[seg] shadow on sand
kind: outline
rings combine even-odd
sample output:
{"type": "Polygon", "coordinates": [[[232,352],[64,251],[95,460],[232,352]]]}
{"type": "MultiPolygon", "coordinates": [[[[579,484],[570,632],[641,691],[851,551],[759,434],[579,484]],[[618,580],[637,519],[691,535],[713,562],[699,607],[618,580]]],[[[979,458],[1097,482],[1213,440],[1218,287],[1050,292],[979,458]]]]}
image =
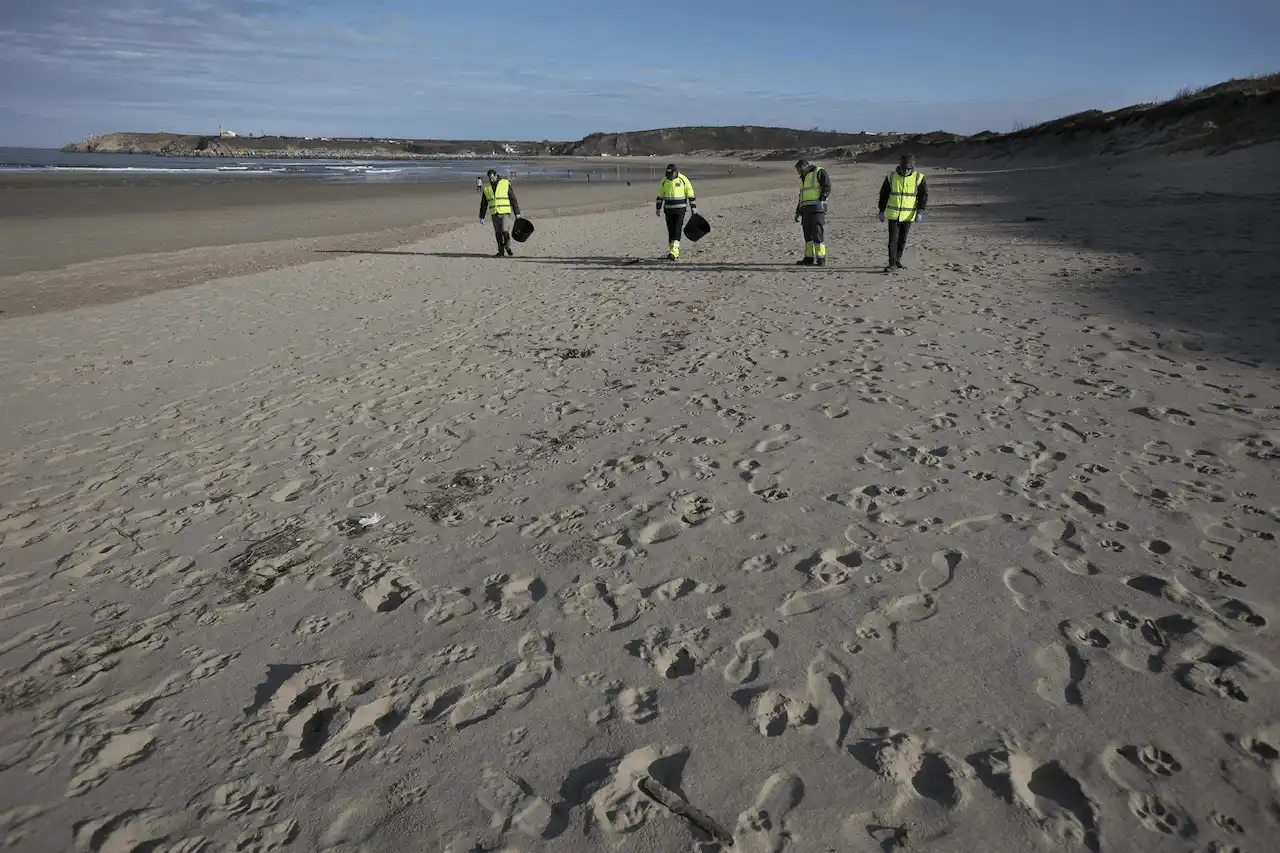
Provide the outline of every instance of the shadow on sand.
{"type": "Polygon", "coordinates": [[[979,221],[1010,241],[1062,246],[1117,256],[1100,271],[1061,280],[1091,310],[1131,320],[1159,331],[1172,350],[1180,346],[1169,338],[1181,337],[1187,350],[1201,349],[1254,364],[1280,364],[1280,170],[1280,146],[1267,145],[1223,156],[1149,158],[1048,170],[942,173],[932,178],[939,222],[979,221]],[[948,204],[952,187],[982,196],[984,203],[948,204]]]}
{"type": "Polygon", "coordinates": [[[783,272],[791,270],[808,275],[860,272],[865,273],[882,273],[882,267],[843,267],[835,264],[821,268],[798,266],[792,261],[740,263],[684,260],[673,262],[659,258],[612,257],[608,256],[586,257],[560,257],[518,256],[507,259],[500,259],[491,254],[459,252],[418,252],[398,250],[336,250],[315,250],[319,253],[432,257],[452,259],[489,259],[520,263],[568,266],[592,269],[630,269],[677,270],[687,269],[712,272],[783,272]]]}

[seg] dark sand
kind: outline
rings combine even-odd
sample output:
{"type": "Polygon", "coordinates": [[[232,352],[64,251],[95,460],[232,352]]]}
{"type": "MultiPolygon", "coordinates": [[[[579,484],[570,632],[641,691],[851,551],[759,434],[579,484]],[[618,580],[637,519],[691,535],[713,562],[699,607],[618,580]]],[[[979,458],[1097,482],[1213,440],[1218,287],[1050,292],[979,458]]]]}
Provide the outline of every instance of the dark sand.
{"type": "MultiPolygon", "coordinates": [[[[23,175],[0,179],[0,317],[22,316],[109,302],[223,277],[299,264],[325,258],[325,252],[390,248],[462,226],[483,227],[476,218],[478,199],[474,183],[371,183],[339,182],[301,178],[186,178],[178,175],[140,181],[101,176],[23,175]]],[[[652,204],[655,185],[648,181],[516,181],[523,211],[533,219],[591,213],[652,204]]],[[[742,167],[743,176],[703,178],[697,181],[702,197],[787,186],[793,177],[782,167],[742,167]]]]}

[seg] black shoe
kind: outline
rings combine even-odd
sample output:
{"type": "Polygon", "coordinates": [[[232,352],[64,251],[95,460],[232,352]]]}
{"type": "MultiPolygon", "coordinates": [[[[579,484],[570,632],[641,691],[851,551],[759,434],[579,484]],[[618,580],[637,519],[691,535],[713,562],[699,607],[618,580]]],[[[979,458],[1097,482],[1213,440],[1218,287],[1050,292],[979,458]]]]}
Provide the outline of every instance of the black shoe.
{"type": "Polygon", "coordinates": [[[815,265],[820,267],[825,266],[826,261],[825,257],[820,257],[815,260],[815,265]]]}
{"type": "Polygon", "coordinates": [[[504,257],[504,252],[502,248],[499,248],[493,257],[500,258],[504,257]]]}
{"type": "Polygon", "coordinates": [[[891,263],[886,266],[882,271],[886,274],[891,273],[895,271],[896,267],[895,265],[891,263]]]}
{"type": "Polygon", "coordinates": [[[896,268],[900,270],[903,270],[907,268],[906,265],[905,265],[900,262],[896,263],[896,268]]]}
{"type": "Polygon", "coordinates": [[[509,245],[505,247],[505,252],[508,257],[513,257],[514,253],[509,245]]]}
{"type": "Polygon", "coordinates": [[[796,265],[805,266],[810,266],[814,264],[814,259],[811,257],[806,257],[796,262],[796,265]]]}

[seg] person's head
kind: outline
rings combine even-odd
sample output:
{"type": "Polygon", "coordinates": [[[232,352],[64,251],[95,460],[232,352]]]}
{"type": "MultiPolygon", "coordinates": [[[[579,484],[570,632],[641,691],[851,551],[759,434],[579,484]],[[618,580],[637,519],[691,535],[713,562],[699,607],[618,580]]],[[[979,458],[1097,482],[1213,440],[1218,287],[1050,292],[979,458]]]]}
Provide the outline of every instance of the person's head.
{"type": "Polygon", "coordinates": [[[915,158],[914,154],[904,154],[900,159],[899,169],[903,174],[907,174],[914,170],[915,166],[915,158]]]}
{"type": "Polygon", "coordinates": [[[487,172],[487,177],[490,182],[497,182],[499,178],[498,172],[494,169],[489,169],[487,172]]]}
{"type": "Polygon", "coordinates": [[[809,170],[811,164],[805,159],[801,159],[796,162],[795,168],[798,174],[803,175],[809,170]]]}
{"type": "Polygon", "coordinates": [[[674,179],[679,173],[677,166],[673,162],[666,165],[665,174],[666,178],[670,179],[674,179]]]}

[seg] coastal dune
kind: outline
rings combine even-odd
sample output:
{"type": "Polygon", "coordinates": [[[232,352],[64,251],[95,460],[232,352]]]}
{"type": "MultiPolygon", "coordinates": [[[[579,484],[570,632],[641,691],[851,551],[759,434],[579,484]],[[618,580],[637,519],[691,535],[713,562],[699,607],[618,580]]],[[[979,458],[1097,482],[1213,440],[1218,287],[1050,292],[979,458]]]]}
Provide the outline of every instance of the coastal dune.
{"type": "Polygon", "coordinates": [[[1280,800],[1280,583],[1274,571],[1280,522],[1275,186],[1259,179],[1276,152],[1259,150],[1018,172],[960,172],[925,161],[932,206],[912,235],[905,272],[887,277],[874,204],[882,166],[834,170],[826,269],[799,269],[794,185],[698,188],[713,233],[669,265],[651,204],[541,219],[516,259],[491,259],[492,233],[475,222],[389,247],[317,237],[305,262],[115,301],[82,294],[30,316],[0,315],[0,834],[17,851],[645,851],[1267,850],[1280,800]],[[1223,214],[1222,186],[1251,213],[1239,230],[1189,228],[1223,214]],[[1124,209],[1101,211],[1117,184],[1126,188],[1124,209]]]}

